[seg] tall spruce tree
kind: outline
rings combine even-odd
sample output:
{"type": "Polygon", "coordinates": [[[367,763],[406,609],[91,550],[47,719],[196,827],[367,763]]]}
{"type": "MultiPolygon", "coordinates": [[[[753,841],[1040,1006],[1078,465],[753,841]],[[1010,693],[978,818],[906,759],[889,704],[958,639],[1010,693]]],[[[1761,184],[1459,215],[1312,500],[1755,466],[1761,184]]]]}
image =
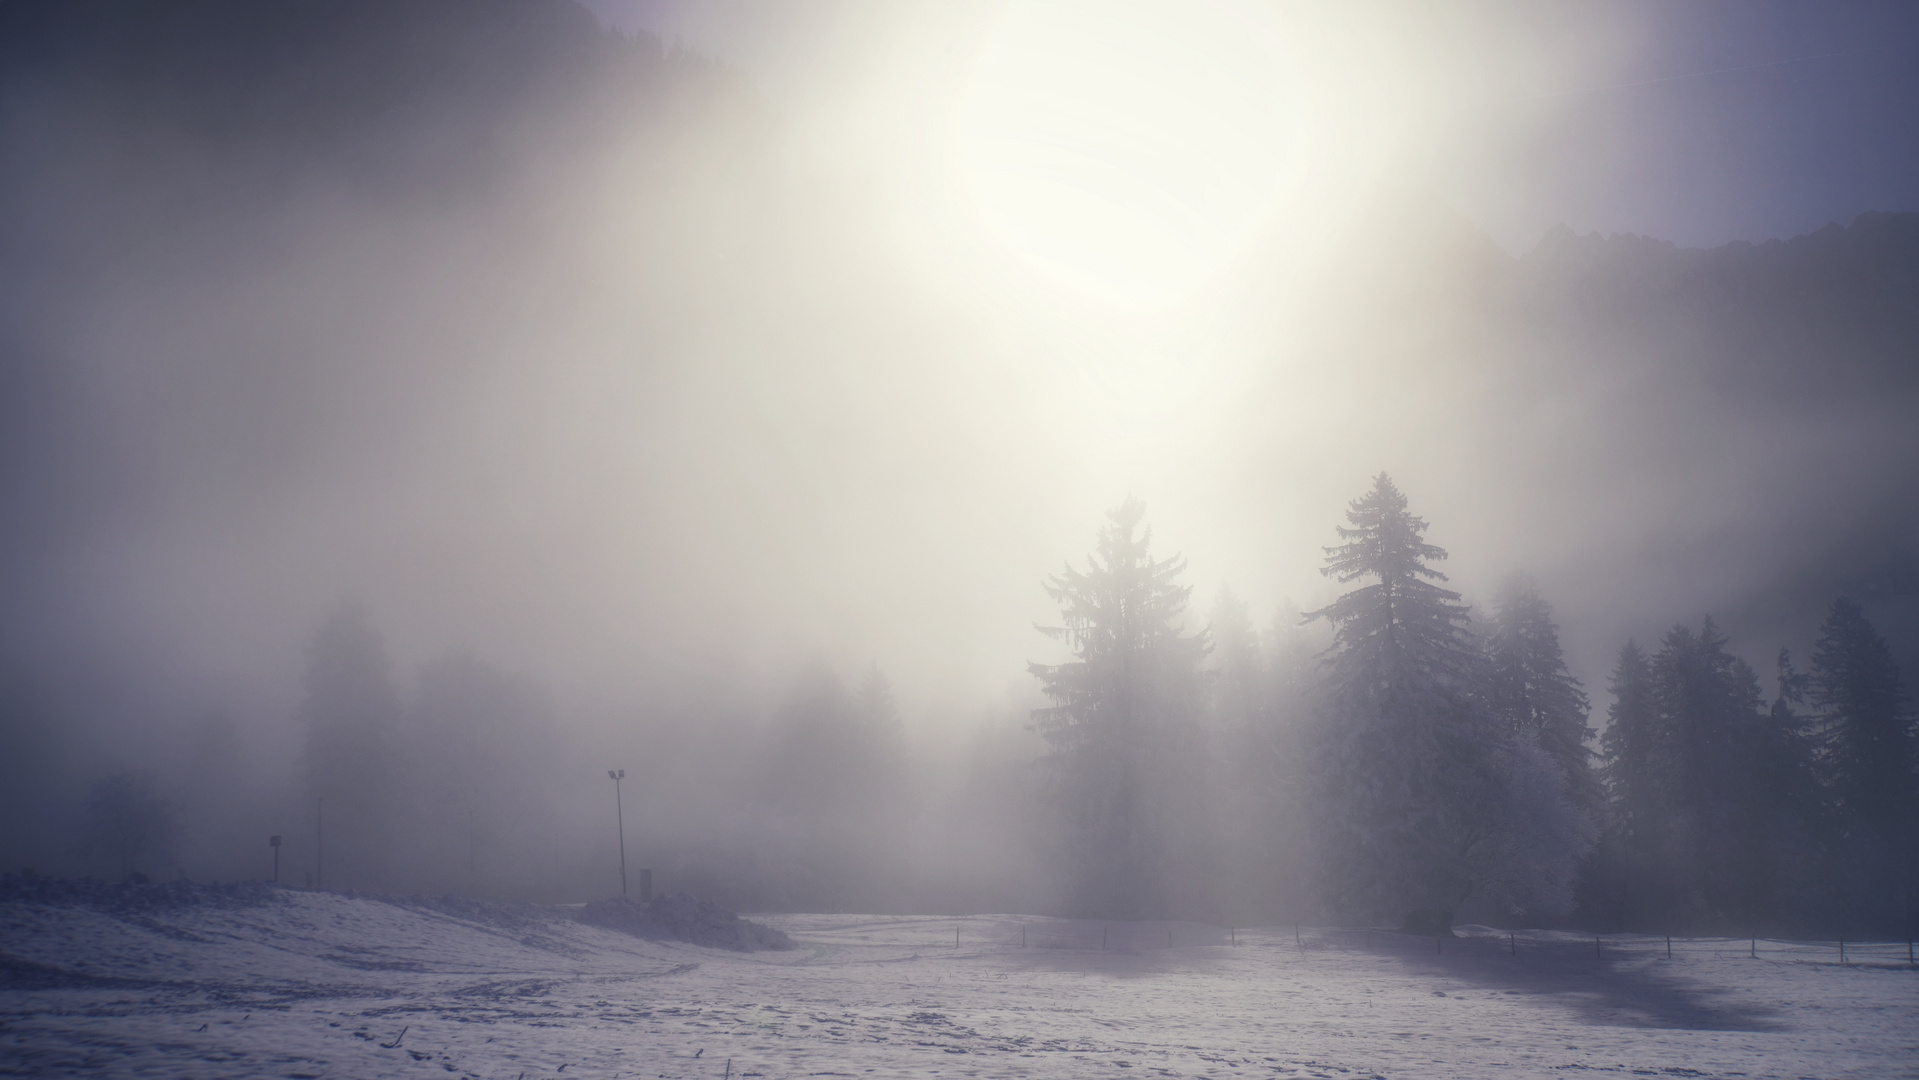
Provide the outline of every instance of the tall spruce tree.
{"type": "Polygon", "coordinates": [[[1574,803],[1596,817],[1604,800],[1588,744],[1594,733],[1589,723],[1591,705],[1582,686],[1566,667],[1549,605],[1536,586],[1522,577],[1509,579],[1497,598],[1486,643],[1488,666],[1486,690],[1488,703],[1516,736],[1534,741],[1558,766],[1574,803]]]}
{"type": "Polygon", "coordinates": [[[1611,673],[1608,721],[1600,739],[1601,763],[1599,771],[1605,794],[1603,825],[1598,844],[1581,867],[1578,904],[1581,917],[1591,925],[1608,929],[1659,925],[1671,905],[1668,898],[1656,892],[1666,884],[1664,869],[1670,862],[1665,796],[1671,786],[1663,771],[1669,760],[1660,745],[1651,663],[1643,650],[1630,639],[1620,650],[1611,673]]]}
{"type": "Polygon", "coordinates": [[[1428,523],[1410,512],[1405,498],[1383,472],[1368,493],[1351,503],[1339,545],[1327,548],[1325,574],[1343,583],[1366,582],[1308,617],[1333,624],[1333,644],[1324,657],[1323,703],[1317,742],[1322,861],[1330,902],[1343,910],[1404,919],[1408,927],[1443,931],[1468,901],[1488,902],[1500,915],[1547,902],[1564,889],[1580,828],[1542,753],[1511,738],[1483,702],[1484,663],[1465,627],[1470,613],[1432,564],[1447,553],[1422,539],[1428,523]]]}
{"type": "Polygon", "coordinates": [[[1189,864],[1200,852],[1188,839],[1198,817],[1189,804],[1204,796],[1196,765],[1197,715],[1202,708],[1199,666],[1209,647],[1205,634],[1188,634],[1181,624],[1191,589],[1177,581],[1185,566],[1183,558],[1154,559],[1150,551],[1151,529],[1141,529],[1144,505],[1131,497],[1110,513],[1085,571],[1069,566],[1046,582],[1046,593],[1061,606],[1061,625],[1040,630],[1070,647],[1073,659],[1059,665],[1029,664],[1052,705],[1033,711],[1034,726],[1049,744],[1048,774],[1063,824],[1064,856],[1072,870],[1070,904],[1083,914],[1152,917],[1184,905],[1180,889],[1206,879],[1189,864]]]}
{"type": "Polygon", "coordinates": [[[1879,932],[1909,931],[1919,918],[1914,892],[1919,883],[1919,781],[1914,772],[1919,763],[1915,718],[1906,701],[1901,676],[1890,650],[1855,601],[1842,597],[1834,602],[1815,644],[1808,683],[1818,726],[1821,768],[1835,817],[1837,873],[1850,920],[1879,932]]]}

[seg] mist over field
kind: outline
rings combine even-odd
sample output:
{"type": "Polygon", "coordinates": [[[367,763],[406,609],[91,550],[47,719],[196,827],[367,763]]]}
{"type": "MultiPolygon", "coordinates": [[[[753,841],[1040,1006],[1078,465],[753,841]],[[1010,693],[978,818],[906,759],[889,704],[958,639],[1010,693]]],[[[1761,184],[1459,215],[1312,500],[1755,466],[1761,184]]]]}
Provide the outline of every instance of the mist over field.
{"type": "MultiPolygon", "coordinates": [[[[1727,901],[1624,900],[1575,879],[1623,800],[1602,745],[1621,648],[1711,620],[1759,694],[1738,707],[1809,739],[1840,722],[1775,679],[1782,646],[1805,671],[1847,597],[1906,679],[1889,716],[1909,746],[1919,634],[1919,208],[1912,18],[1872,7],[1829,19],[1772,11],[1712,34],[1713,5],[1537,5],[733,4],[94,1],[11,4],[0,25],[0,868],[106,878],[262,879],[277,851],[282,882],[558,903],[611,895],[626,863],[741,910],[1092,913],[1250,923],[1467,911],[1542,926],[1600,919],[1826,925],[1834,908],[1784,871],[1728,868],[1727,901]],[[1325,854],[1345,817],[1308,794],[1342,708],[1343,614],[1302,623],[1358,586],[1320,572],[1383,473],[1447,558],[1428,560],[1471,611],[1444,649],[1481,642],[1516,574],[1532,584],[1583,700],[1550,732],[1500,743],[1501,821],[1559,822],[1411,887],[1325,854]],[[1140,709],[1181,727],[1141,803],[1154,844],[1093,860],[1114,817],[1063,731],[1092,721],[1070,583],[1136,499],[1168,576],[1157,632],[1194,641],[1189,668],[1154,682],[1140,709]]],[[[1842,845],[1812,838],[1845,797],[1808,794],[1804,821],[1737,820],[1753,837],[1792,834],[1796,875],[1842,845]]],[[[1909,767],[1894,831],[1872,841],[1913,864],[1909,767]]],[[[1876,892],[1880,924],[1912,919],[1911,875],[1876,892]]],[[[1806,791],[1844,790],[1834,760],[1806,743],[1806,791]]]]}

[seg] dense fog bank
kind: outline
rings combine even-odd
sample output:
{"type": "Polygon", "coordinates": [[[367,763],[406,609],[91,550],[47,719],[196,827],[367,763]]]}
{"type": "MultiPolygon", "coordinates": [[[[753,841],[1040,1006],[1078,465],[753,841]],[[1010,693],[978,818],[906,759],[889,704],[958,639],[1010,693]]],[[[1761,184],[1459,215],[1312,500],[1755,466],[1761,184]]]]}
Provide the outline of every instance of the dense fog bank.
{"type": "MultiPolygon", "coordinates": [[[[278,834],[283,881],[573,901],[618,887],[613,769],[620,769],[628,864],[742,909],[1176,912],[1215,919],[1406,915],[1405,888],[1323,849],[1360,817],[1313,795],[1339,669],[1331,610],[1352,587],[1319,573],[1351,502],[1387,473],[1446,551],[1461,635],[1434,655],[1480,655],[1520,573],[1555,631],[1550,671],[1575,691],[1552,730],[1496,738],[1497,850],[1430,873],[1471,887],[1415,906],[1542,922],[1574,917],[1581,886],[1569,853],[1595,846],[1651,881],[1684,847],[1605,847],[1612,780],[1597,770],[1622,644],[1657,656],[1678,623],[1765,678],[1727,691],[1746,715],[1814,717],[1773,679],[1782,645],[1807,665],[1836,597],[1852,597],[1908,680],[1919,667],[1918,214],[1878,212],[1801,237],[1694,251],[1646,238],[1553,232],[1511,257],[1409,176],[1368,183],[1311,229],[1270,221],[1194,293],[1150,311],[1058,294],[979,254],[992,230],[965,225],[944,249],[874,161],[825,153],[820,120],[707,57],[606,29],[572,3],[136,3],[12,4],[1,35],[0,494],[0,863],[62,873],[262,877],[278,834]],[[1165,632],[1191,642],[1174,687],[1153,684],[1166,770],[1139,791],[1158,838],[1104,861],[1107,767],[1060,757],[1076,638],[1033,631],[1062,624],[1061,564],[1080,569],[1130,495],[1144,503],[1154,557],[1185,556],[1165,632]]],[[[1658,882],[1586,905],[1591,920],[1734,919],[1650,895],[1658,882]]],[[[1459,682],[1441,713],[1491,725],[1486,687],[1459,682]]],[[[1808,891],[1745,918],[1821,919],[1808,891]]],[[[1748,834],[1816,826],[1740,819],[1748,834]]]]}

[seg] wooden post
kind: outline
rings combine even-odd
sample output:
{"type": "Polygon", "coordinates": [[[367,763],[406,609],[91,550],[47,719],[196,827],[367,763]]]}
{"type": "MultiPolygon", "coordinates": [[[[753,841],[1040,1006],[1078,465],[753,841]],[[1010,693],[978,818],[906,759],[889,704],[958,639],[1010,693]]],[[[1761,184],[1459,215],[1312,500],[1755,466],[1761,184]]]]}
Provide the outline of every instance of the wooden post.
{"type": "Polygon", "coordinates": [[[1672,952],[1671,939],[1669,934],[1665,935],[1666,957],[1669,961],[1672,957],[1672,952]]]}
{"type": "Polygon", "coordinates": [[[1753,935],[1750,942],[1749,949],[1749,958],[1756,958],[1756,935],[1753,935]]]}

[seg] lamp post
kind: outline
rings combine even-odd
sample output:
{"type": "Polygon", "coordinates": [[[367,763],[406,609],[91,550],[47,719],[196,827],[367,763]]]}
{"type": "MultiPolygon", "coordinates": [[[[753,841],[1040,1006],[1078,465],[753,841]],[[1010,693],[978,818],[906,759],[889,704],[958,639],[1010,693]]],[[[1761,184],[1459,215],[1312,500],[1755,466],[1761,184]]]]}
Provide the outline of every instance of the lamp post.
{"type": "Polygon", "coordinates": [[[273,882],[277,885],[279,874],[279,850],[282,844],[282,836],[273,834],[268,841],[273,853],[273,882]]]}
{"type": "Polygon", "coordinates": [[[623,805],[621,801],[620,781],[626,775],[624,769],[609,770],[608,777],[614,780],[616,787],[616,819],[618,823],[620,851],[620,861],[623,898],[627,895],[627,878],[624,849],[623,822],[623,805]]]}

